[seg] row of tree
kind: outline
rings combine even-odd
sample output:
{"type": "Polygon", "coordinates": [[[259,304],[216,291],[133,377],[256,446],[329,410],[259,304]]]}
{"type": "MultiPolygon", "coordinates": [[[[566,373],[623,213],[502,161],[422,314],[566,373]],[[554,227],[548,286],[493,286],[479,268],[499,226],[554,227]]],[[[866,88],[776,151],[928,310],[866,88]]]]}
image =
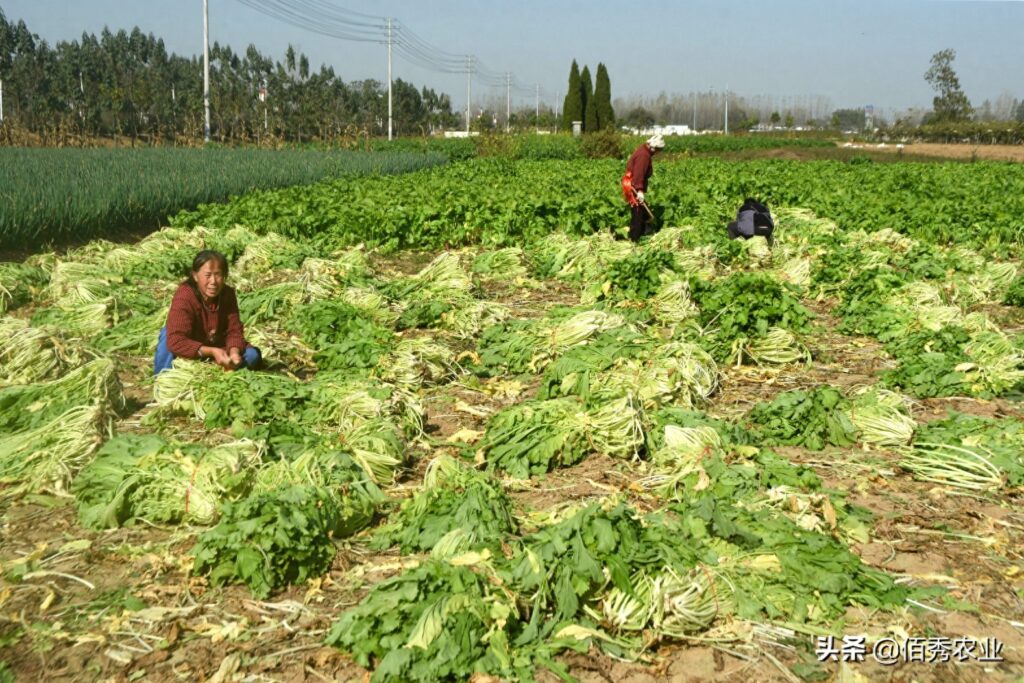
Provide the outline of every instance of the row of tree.
{"type": "Polygon", "coordinates": [[[576,60],[573,60],[570,71],[568,87],[563,106],[562,129],[572,130],[573,121],[580,121],[584,132],[594,132],[615,126],[615,115],[612,105],[610,79],[606,68],[603,63],[599,63],[596,72],[596,84],[592,80],[589,67],[585,65],[581,73],[576,60]]]}
{"type": "MultiPolygon", "coordinates": [[[[123,136],[153,140],[202,139],[204,128],[202,57],[169,54],[162,40],[139,30],[83,34],[80,41],[59,42],[53,48],[30,31],[23,21],[9,22],[0,8],[0,83],[3,89],[3,122],[6,129],[18,128],[48,140],[70,136],[123,136]]],[[[262,54],[251,44],[243,54],[215,42],[210,51],[211,125],[213,138],[225,142],[249,142],[267,138],[293,141],[328,140],[347,135],[379,135],[387,133],[387,85],[374,80],[344,82],[327,66],[311,72],[308,58],[289,47],[282,63],[262,54]]],[[[462,119],[452,111],[450,96],[397,79],[392,82],[393,126],[397,134],[424,134],[438,128],[457,127],[462,119]]]]}

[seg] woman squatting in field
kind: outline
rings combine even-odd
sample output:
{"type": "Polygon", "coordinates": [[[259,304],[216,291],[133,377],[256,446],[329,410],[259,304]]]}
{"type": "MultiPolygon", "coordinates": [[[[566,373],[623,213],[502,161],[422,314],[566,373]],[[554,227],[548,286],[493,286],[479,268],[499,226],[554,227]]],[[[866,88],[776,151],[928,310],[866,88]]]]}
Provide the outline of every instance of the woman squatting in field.
{"type": "Polygon", "coordinates": [[[226,370],[258,367],[262,360],[259,349],[246,343],[235,290],[225,284],[228,273],[228,264],[225,256],[217,251],[203,250],[195,257],[188,279],[180,284],[172,300],[166,325],[160,332],[154,360],[154,375],[170,368],[175,357],[202,360],[211,360],[226,370]]]}

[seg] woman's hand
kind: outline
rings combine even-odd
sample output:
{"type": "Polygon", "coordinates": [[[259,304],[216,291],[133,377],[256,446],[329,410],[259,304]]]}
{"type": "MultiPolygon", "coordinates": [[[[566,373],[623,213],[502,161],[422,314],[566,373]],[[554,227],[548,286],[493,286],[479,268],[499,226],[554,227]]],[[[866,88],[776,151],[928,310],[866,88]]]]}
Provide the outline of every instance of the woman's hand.
{"type": "Polygon", "coordinates": [[[203,347],[201,349],[203,356],[211,358],[215,363],[225,369],[234,369],[235,367],[232,363],[232,359],[229,353],[225,349],[217,347],[203,347]]]}
{"type": "Polygon", "coordinates": [[[242,356],[239,348],[231,347],[228,352],[233,368],[239,368],[242,364],[242,356]]]}

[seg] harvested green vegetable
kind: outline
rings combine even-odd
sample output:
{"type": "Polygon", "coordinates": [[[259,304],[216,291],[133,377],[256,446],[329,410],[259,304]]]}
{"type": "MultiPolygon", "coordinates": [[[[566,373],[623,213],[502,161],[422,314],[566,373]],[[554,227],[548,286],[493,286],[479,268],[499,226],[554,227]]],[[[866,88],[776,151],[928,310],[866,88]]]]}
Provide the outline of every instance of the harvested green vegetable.
{"type": "Polygon", "coordinates": [[[290,585],[297,585],[323,574],[329,569],[336,553],[332,538],[348,533],[343,515],[334,498],[326,491],[308,486],[288,486],[251,496],[234,503],[225,503],[219,523],[201,535],[192,551],[195,558],[194,571],[198,574],[208,574],[210,583],[215,586],[238,582],[246,584],[257,599],[265,599],[275,591],[290,585]]]}
{"type": "Polygon", "coordinates": [[[428,466],[422,489],[402,504],[400,510],[391,517],[389,523],[378,532],[374,543],[379,547],[387,547],[397,543],[403,552],[430,551],[444,537],[455,529],[462,529],[471,535],[472,540],[466,547],[489,547],[498,550],[502,538],[516,531],[516,525],[512,517],[512,502],[498,483],[488,475],[468,468],[447,456],[438,456],[428,466]]]}
{"type": "Polygon", "coordinates": [[[856,441],[856,428],[848,416],[850,403],[835,389],[825,386],[820,386],[808,391],[791,391],[780,394],[770,403],[759,403],[749,414],[749,418],[766,444],[802,446],[811,450],[820,450],[826,446],[850,446],[856,441]]]}

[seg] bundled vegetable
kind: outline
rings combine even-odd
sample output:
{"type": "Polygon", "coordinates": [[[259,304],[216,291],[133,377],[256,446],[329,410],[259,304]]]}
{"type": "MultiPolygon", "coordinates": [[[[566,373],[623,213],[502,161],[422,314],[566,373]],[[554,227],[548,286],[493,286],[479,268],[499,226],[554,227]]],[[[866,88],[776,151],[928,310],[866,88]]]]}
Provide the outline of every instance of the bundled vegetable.
{"type": "Polygon", "coordinates": [[[790,331],[777,327],[771,327],[764,336],[751,339],[741,337],[734,340],[731,354],[728,360],[738,367],[747,359],[759,365],[780,365],[799,362],[806,363],[811,362],[811,354],[808,348],[790,331]]]}
{"type": "Polygon", "coordinates": [[[1024,351],[1012,343],[1006,334],[1000,331],[986,331],[974,333],[971,340],[964,348],[964,353],[971,359],[971,363],[957,365],[956,369],[965,374],[965,381],[969,384],[995,395],[1002,395],[1024,380],[1024,351]]]}
{"type": "Polygon", "coordinates": [[[26,384],[54,378],[65,372],[70,368],[78,366],[83,361],[83,354],[75,344],[68,344],[60,337],[46,330],[30,326],[25,320],[5,316],[0,319],[0,384],[26,384]]]}
{"type": "Polygon", "coordinates": [[[479,448],[490,469],[501,469],[517,479],[549,471],[555,467],[576,464],[590,451],[603,452],[616,457],[636,456],[643,444],[642,413],[634,397],[627,395],[617,400],[585,410],[580,402],[572,398],[565,398],[525,402],[501,411],[490,418],[479,448]]]}
{"type": "Polygon", "coordinates": [[[595,310],[580,312],[563,321],[540,326],[534,331],[535,352],[529,361],[529,367],[535,371],[540,370],[557,357],[572,347],[586,343],[597,334],[625,325],[625,319],[616,314],[595,310]]]}
{"type": "Polygon", "coordinates": [[[269,493],[288,486],[312,487],[331,496],[335,502],[340,518],[335,536],[354,534],[368,525],[372,520],[378,507],[386,502],[386,497],[366,471],[350,457],[349,453],[326,441],[306,445],[300,452],[289,459],[282,458],[259,467],[254,476],[252,494],[269,493]]]}
{"type": "Polygon", "coordinates": [[[537,274],[541,276],[552,276],[562,279],[569,279],[589,283],[597,280],[607,264],[623,259],[632,251],[631,244],[616,240],[602,232],[598,232],[588,237],[575,239],[560,232],[552,232],[533,245],[532,260],[537,274]]]}
{"type": "Polygon", "coordinates": [[[336,553],[333,538],[349,535],[353,530],[333,495],[326,490],[310,486],[293,485],[250,496],[237,502],[225,504],[218,524],[200,536],[192,552],[195,558],[193,570],[198,574],[208,574],[210,583],[214,586],[237,582],[246,584],[255,598],[265,599],[274,591],[290,585],[299,585],[328,571],[336,553]]]}
{"type": "Polygon", "coordinates": [[[319,372],[307,386],[307,397],[302,420],[320,430],[346,432],[362,423],[375,418],[390,417],[400,425],[404,434],[411,437],[420,434],[423,429],[423,408],[415,394],[395,386],[375,380],[352,378],[346,373],[330,372],[319,372]]]}
{"type": "Polygon", "coordinates": [[[523,265],[524,255],[522,249],[515,247],[509,247],[495,251],[483,252],[477,255],[472,262],[470,269],[473,273],[492,280],[513,281],[526,275],[527,271],[523,265]]]}
{"type": "Polygon", "coordinates": [[[992,419],[966,415],[953,412],[947,419],[931,422],[919,428],[912,448],[902,451],[900,465],[921,479],[949,486],[973,490],[994,491],[1006,486],[1017,487],[1024,484],[1024,422],[1007,416],[999,419],[992,419]]]}
{"type": "Polygon", "coordinates": [[[512,515],[512,502],[499,484],[488,475],[468,468],[446,455],[436,457],[428,464],[422,488],[410,499],[404,501],[400,509],[376,535],[375,546],[386,547],[397,543],[403,552],[429,551],[453,530],[460,529],[469,534],[470,538],[461,540],[463,549],[485,547],[499,549],[502,538],[517,530],[512,515]]]}
{"type": "Polygon", "coordinates": [[[304,398],[304,390],[300,383],[286,376],[254,372],[226,372],[214,364],[176,358],[171,369],[161,372],[154,380],[154,401],[160,412],[189,412],[210,427],[244,427],[269,421],[275,416],[287,416],[300,409],[304,398]]]}
{"type": "Polygon", "coordinates": [[[801,304],[790,285],[781,283],[761,273],[737,272],[726,278],[709,283],[694,279],[690,281],[691,292],[701,311],[699,321],[706,331],[701,341],[718,361],[736,361],[737,341],[747,347],[767,335],[772,328],[779,328],[795,333],[808,331],[809,311],[801,304]]]}
{"type": "Polygon", "coordinates": [[[918,441],[911,450],[905,451],[900,461],[900,466],[911,472],[917,479],[963,489],[983,491],[996,491],[1004,485],[1004,474],[994,462],[994,454],[981,446],[967,447],[948,444],[940,444],[918,441]]]}
{"type": "Polygon", "coordinates": [[[886,446],[906,445],[913,437],[916,423],[909,413],[909,399],[897,393],[880,388],[869,387],[854,394],[847,415],[857,432],[859,440],[864,443],[886,446]]]}
{"type": "Polygon", "coordinates": [[[707,484],[707,475],[702,466],[702,460],[713,453],[719,453],[723,447],[722,438],[712,425],[704,424],[684,427],[668,424],[663,427],[663,436],[658,447],[649,450],[649,474],[636,482],[641,489],[653,492],[660,497],[669,500],[682,500],[685,494],[690,475],[695,473],[699,476],[693,488],[704,488],[707,484]]]}
{"type": "Polygon", "coordinates": [[[91,346],[106,353],[122,352],[141,355],[150,353],[156,348],[158,332],[166,323],[169,309],[165,307],[150,314],[135,314],[103,331],[89,342],[91,346]]]}
{"type": "Polygon", "coordinates": [[[603,273],[584,282],[584,291],[580,301],[586,305],[603,299],[617,300],[626,299],[645,301],[656,295],[664,283],[669,281],[674,275],[677,268],[673,252],[654,249],[640,249],[608,264],[603,273]]]}
{"type": "Polygon", "coordinates": [[[442,252],[427,265],[412,277],[395,279],[390,283],[389,292],[394,298],[402,300],[417,299],[444,299],[468,295],[473,286],[472,280],[462,267],[459,255],[454,252],[442,252]]]}
{"type": "Polygon", "coordinates": [[[12,496],[26,491],[37,492],[48,491],[64,495],[77,472],[88,463],[105,436],[109,417],[103,406],[86,404],[71,408],[37,427],[0,438],[0,483],[17,484],[3,491],[5,496],[12,496]]]}
{"type": "Polygon", "coordinates": [[[394,310],[384,295],[372,287],[361,287],[354,286],[341,289],[334,298],[357,309],[377,324],[386,327],[392,327],[398,320],[401,314],[394,310]]]}
{"type": "Polygon", "coordinates": [[[217,374],[221,369],[210,364],[181,358],[175,358],[171,368],[162,372],[155,377],[153,392],[154,403],[159,410],[173,413],[180,412],[191,412],[197,420],[203,420],[205,415],[200,402],[200,392],[203,386],[217,374]]]}
{"type": "Polygon", "coordinates": [[[46,293],[48,300],[71,307],[83,304],[91,304],[113,298],[117,288],[125,285],[123,278],[111,274],[105,266],[95,264],[70,261],[61,261],[52,271],[46,293]]]}
{"type": "Polygon", "coordinates": [[[0,262],[0,315],[30,302],[37,291],[41,290],[49,281],[49,274],[41,268],[27,263],[0,262]]]}
{"type": "Polygon", "coordinates": [[[506,306],[490,301],[470,300],[451,309],[441,314],[440,321],[443,328],[452,331],[457,339],[473,339],[485,328],[498,324],[511,317],[511,311],[506,306]]]}
{"type": "Polygon", "coordinates": [[[248,327],[256,328],[284,317],[297,306],[309,302],[308,293],[303,283],[295,281],[285,281],[247,292],[240,299],[240,315],[248,327]]]}
{"type": "Polygon", "coordinates": [[[811,259],[804,257],[797,256],[786,260],[779,268],[780,275],[783,280],[795,286],[802,287],[809,287],[811,283],[811,259]]]}
{"type": "MultiPolygon", "coordinates": [[[[467,680],[484,671],[510,678],[520,678],[513,671],[511,644],[521,629],[515,598],[483,561],[471,562],[468,557],[456,564],[457,557],[451,560],[433,559],[377,584],[358,605],[342,614],[327,635],[326,643],[349,653],[361,667],[376,667],[371,681],[401,680],[406,681],[467,680]]],[[[525,663],[522,675],[532,675],[532,665],[525,663]]]]}
{"type": "Polygon", "coordinates": [[[398,474],[398,469],[405,464],[406,458],[405,445],[401,437],[401,431],[386,418],[374,418],[357,424],[349,430],[338,435],[340,446],[366,473],[376,483],[393,484],[398,474]]]}
{"type": "Polygon", "coordinates": [[[654,350],[652,359],[647,361],[629,360],[622,362],[612,369],[594,376],[590,381],[589,391],[594,396],[605,399],[631,394],[636,396],[645,410],[653,410],[669,404],[692,408],[706,401],[718,386],[718,374],[717,365],[708,353],[696,345],[682,342],[665,345],[654,350]]]}
{"type": "Polygon", "coordinates": [[[629,591],[614,587],[600,600],[600,611],[587,607],[587,613],[608,626],[613,633],[649,631],[649,635],[672,638],[684,638],[708,628],[718,614],[718,594],[707,569],[699,568],[681,574],[670,566],[653,576],[642,570],[631,578],[629,591]]]}
{"type": "Polygon", "coordinates": [[[650,302],[651,311],[655,320],[662,325],[678,324],[696,317],[699,311],[690,294],[689,282],[685,280],[675,280],[662,285],[650,302]]]}
{"type": "Polygon", "coordinates": [[[953,289],[952,299],[957,304],[965,307],[981,303],[993,303],[1002,301],[1010,290],[1012,284],[1017,276],[1017,267],[1011,263],[984,263],[974,272],[954,277],[951,284],[953,289]]]}
{"type": "Polygon", "coordinates": [[[97,453],[95,459],[79,473],[72,485],[82,526],[92,529],[116,528],[139,520],[154,523],[213,525],[223,502],[238,499],[248,494],[253,482],[253,474],[263,456],[264,446],[257,442],[243,440],[210,447],[204,445],[167,441],[156,435],[121,435],[107,442],[97,453]]]}
{"type": "Polygon", "coordinates": [[[316,350],[314,358],[320,370],[368,370],[377,364],[395,338],[391,330],[381,326],[373,315],[350,304],[334,301],[320,301],[301,306],[292,311],[286,323],[286,328],[298,335],[307,346],[316,350]]]}
{"type": "Polygon", "coordinates": [[[508,408],[492,416],[488,421],[479,449],[491,470],[501,469],[513,477],[523,479],[546,472],[558,466],[568,466],[580,461],[590,448],[585,434],[576,429],[579,423],[575,416],[582,411],[582,405],[572,397],[542,401],[528,401],[508,408]]]}
{"type": "Polygon", "coordinates": [[[649,357],[654,347],[654,340],[628,328],[618,328],[597,335],[586,344],[574,347],[546,367],[538,398],[551,398],[567,395],[575,395],[589,401],[592,394],[592,382],[600,375],[627,360],[649,357]]]}
{"type": "Polygon", "coordinates": [[[454,378],[458,371],[454,358],[455,354],[447,346],[426,338],[411,338],[402,340],[391,352],[381,358],[376,370],[380,377],[403,388],[415,390],[423,386],[439,384],[454,378]]]}
{"type": "Polygon", "coordinates": [[[0,388],[0,414],[6,415],[7,421],[0,428],[0,436],[37,428],[54,420],[71,407],[82,406],[96,406],[106,418],[108,430],[116,413],[124,408],[125,398],[112,361],[105,358],[99,358],[83,365],[58,379],[27,385],[12,385],[0,388]]]}
{"type": "Polygon", "coordinates": [[[37,309],[31,320],[31,324],[36,327],[52,329],[68,339],[88,339],[96,336],[111,328],[117,319],[116,305],[112,299],[107,300],[37,309]]]}
{"type": "Polygon", "coordinates": [[[850,404],[837,390],[827,386],[820,386],[807,391],[800,390],[781,393],[771,403],[759,403],[747,416],[767,444],[802,446],[811,450],[820,450],[827,445],[838,446],[850,446],[856,441],[856,429],[849,417],[850,404]]]}
{"type": "Polygon", "coordinates": [[[232,275],[241,283],[252,282],[264,275],[286,269],[298,268],[305,258],[310,255],[308,246],[297,243],[274,232],[268,232],[249,242],[232,269],[232,275]]]}

